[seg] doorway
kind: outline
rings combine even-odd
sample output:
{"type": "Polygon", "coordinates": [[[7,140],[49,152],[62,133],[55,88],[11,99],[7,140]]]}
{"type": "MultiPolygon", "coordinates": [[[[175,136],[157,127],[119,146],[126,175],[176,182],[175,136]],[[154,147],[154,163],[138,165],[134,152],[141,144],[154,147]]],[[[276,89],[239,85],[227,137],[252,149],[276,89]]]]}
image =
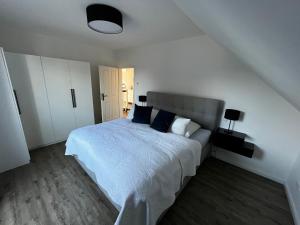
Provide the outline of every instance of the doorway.
{"type": "Polygon", "coordinates": [[[123,68],[119,71],[121,71],[121,101],[122,113],[122,117],[127,117],[129,110],[133,107],[134,103],[134,68],[123,68]]]}
{"type": "Polygon", "coordinates": [[[122,117],[127,117],[129,111],[134,104],[134,68],[120,68],[103,66],[99,66],[100,93],[101,108],[102,118],[102,122],[113,120],[122,117]]]}

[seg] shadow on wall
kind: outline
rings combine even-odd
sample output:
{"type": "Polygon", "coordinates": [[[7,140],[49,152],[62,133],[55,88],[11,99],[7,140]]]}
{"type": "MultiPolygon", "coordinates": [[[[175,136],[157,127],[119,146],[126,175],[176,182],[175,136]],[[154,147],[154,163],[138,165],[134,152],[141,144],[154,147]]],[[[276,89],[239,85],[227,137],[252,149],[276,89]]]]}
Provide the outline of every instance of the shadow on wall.
{"type": "Polygon", "coordinates": [[[254,149],[253,158],[260,160],[263,159],[264,155],[264,152],[261,148],[254,144],[254,149]]]}

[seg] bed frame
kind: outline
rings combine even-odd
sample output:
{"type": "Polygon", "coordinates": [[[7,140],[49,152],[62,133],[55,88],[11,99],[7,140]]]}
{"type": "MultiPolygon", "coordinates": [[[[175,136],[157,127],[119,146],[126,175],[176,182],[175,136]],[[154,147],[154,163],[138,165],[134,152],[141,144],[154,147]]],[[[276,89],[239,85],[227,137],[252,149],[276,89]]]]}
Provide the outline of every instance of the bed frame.
{"type": "MultiPolygon", "coordinates": [[[[161,109],[169,111],[178,114],[176,115],[187,117],[200,124],[202,128],[207,129],[213,132],[219,125],[221,117],[223,110],[224,102],[220,100],[205,98],[196,97],[178,94],[163,93],[159,92],[151,92],[147,92],[147,105],[152,106],[157,109],[161,109]]],[[[121,207],[116,204],[109,198],[107,193],[97,184],[95,174],[91,171],[76,157],[75,158],[81,166],[91,178],[98,186],[99,188],[106,196],[115,207],[119,212],[121,207]]],[[[205,160],[209,156],[211,151],[209,142],[206,146],[202,146],[201,162],[205,160]]],[[[178,196],[192,177],[186,177],[180,189],[175,195],[178,196]]],[[[158,222],[159,222],[167,210],[159,217],[158,222]]]]}
{"type": "Polygon", "coordinates": [[[223,111],[224,101],[208,98],[204,98],[184,95],[178,94],[173,94],[167,93],[155,92],[149,91],[151,92],[147,92],[147,105],[152,106],[157,109],[161,109],[169,111],[181,116],[187,117],[200,124],[201,124],[202,128],[211,130],[211,131],[215,130],[218,126],[220,122],[221,116],[223,111]]]}

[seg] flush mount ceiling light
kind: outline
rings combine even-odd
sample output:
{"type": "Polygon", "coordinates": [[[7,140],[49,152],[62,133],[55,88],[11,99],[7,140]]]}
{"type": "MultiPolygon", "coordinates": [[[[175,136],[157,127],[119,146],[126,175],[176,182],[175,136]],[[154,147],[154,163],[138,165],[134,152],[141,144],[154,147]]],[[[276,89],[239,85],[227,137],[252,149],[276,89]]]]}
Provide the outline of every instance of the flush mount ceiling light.
{"type": "Polygon", "coordinates": [[[93,5],[89,5],[86,9],[88,26],[92,29],[98,32],[108,34],[117,34],[122,32],[123,30],[123,21],[121,12],[115,8],[112,7],[107,5],[101,4],[91,4],[93,5]]]}

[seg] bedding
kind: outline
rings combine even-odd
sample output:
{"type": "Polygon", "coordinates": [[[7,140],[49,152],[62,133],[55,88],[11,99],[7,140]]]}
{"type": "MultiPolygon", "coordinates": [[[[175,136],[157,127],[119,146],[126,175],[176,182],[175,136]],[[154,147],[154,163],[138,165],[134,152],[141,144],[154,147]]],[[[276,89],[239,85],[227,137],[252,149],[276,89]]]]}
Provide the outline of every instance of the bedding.
{"type": "Polygon", "coordinates": [[[199,129],[192,134],[189,138],[200,142],[203,147],[207,145],[211,136],[212,131],[205,129],[201,128],[199,129]]]}
{"type": "Polygon", "coordinates": [[[179,190],[185,176],[193,176],[196,172],[196,167],[200,164],[201,150],[201,145],[198,141],[170,133],[161,133],[149,127],[149,125],[134,123],[127,119],[120,119],[103,123],[82,128],[72,131],[66,143],[66,155],[75,155],[88,169],[94,173],[97,182],[113,202],[119,206],[119,215],[114,225],[154,225],[162,212],[172,205],[175,200],[175,193],[179,190]]]}
{"type": "Polygon", "coordinates": [[[173,121],[174,121],[175,115],[174,113],[163,110],[159,110],[159,111],[153,122],[150,127],[158,131],[166,133],[169,129],[173,121]]]}
{"type": "Polygon", "coordinates": [[[154,109],[152,109],[152,110],[150,121],[151,125],[152,124],[159,111],[160,110],[154,109]]]}
{"type": "Polygon", "coordinates": [[[135,104],[134,111],[134,115],[132,121],[132,122],[146,124],[150,124],[150,121],[152,109],[154,107],[150,106],[139,106],[135,104]]]}
{"type": "Polygon", "coordinates": [[[201,126],[193,121],[190,121],[190,122],[187,127],[185,135],[185,137],[189,137],[188,138],[196,131],[200,128],[201,128],[201,126]]]}
{"type": "Polygon", "coordinates": [[[170,132],[183,136],[185,136],[187,128],[191,121],[191,119],[181,117],[177,116],[176,115],[175,119],[172,124],[170,128],[170,132]]]}

